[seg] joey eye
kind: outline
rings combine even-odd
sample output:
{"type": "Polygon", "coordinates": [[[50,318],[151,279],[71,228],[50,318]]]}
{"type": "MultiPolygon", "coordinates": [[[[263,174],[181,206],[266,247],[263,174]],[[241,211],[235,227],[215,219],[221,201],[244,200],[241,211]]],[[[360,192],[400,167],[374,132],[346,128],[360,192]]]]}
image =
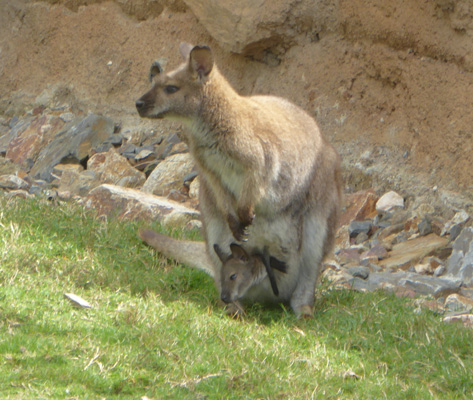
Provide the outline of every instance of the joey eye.
{"type": "Polygon", "coordinates": [[[165,93],[170,94],[176,93],[179,89],[179,87],[172,85],[166,85],[164,89],[165,93]]]}
{"type": "Polygon", "coordinates": [[[237,278],[237,274],[233,274],[230,276],[230,280],[235,280],[237,278]]]}

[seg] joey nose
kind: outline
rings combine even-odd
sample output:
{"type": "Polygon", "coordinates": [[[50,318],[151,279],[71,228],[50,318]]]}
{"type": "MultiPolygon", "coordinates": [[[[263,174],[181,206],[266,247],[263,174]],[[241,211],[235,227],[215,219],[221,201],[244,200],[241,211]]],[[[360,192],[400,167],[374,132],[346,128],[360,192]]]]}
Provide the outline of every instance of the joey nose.
{"type": "Polygon", "coordinates": [[[224,293],[222,293],[221,296],[221,300],[225,303],[227,304],[231,302],[230,300],[230,296],[228,294],[224,293]]]}

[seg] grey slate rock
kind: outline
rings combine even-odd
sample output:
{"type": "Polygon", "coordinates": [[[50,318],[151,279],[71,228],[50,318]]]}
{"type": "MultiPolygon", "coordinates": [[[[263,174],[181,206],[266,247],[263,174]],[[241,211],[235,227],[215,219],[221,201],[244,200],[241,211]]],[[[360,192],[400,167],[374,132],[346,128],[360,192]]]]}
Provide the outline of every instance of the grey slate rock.
{"type": "Polygon", "coordinates": [[[473,286],[473,227],[463,228],[462,231],[453,243],[453,251],[448,260],[447,267],[447,272],[448,274],[462,279],[465,286],[473,286]]]}
{"type": "Polygon", "coordinates": [[[432,233],[432,226],[430,222],[427,218],[424,218],[418,225],[419,234],[422,236],[425,236],[431,233],[432,233]]]}
{"type": "Polygon", "coordinates": [[[419,294],[428,295],[432,295],[437,298],[447,296],[450,294],[459,292],[462,284],[462,280],[457,278],[449,278],[447,277],[439,278],[412,273],[409,273],[407,277],[400,280],[399,285],[410,289],[419,294]]]}
{"type": "Polygon", "coordinates": [[[78,122],[74,121],[67,125],[64,130],[58,133],[51,143],[41,151],[36,162],[33,167],[30,174],[37,179],[42,179],[50,182],[54,179],[51,174],[53,167],[58,164],[63,160],[68,160],[73,159],[82,162],[88,158],[92,149],[100,145],[107,138],[113,134],[114,128],[114,122],[109,118],[98,115],[92,114],[78,122]]]}
{"type": "Polygon", "coordinates": [[[355,238],[359,234],[363,232],[367,234],[368,234],[371,229],[373,225],[372,221],[367,220],[365,221],[352,221],[349,226],[348,229],[349,234],[350,238],[355,238]]]}
{"type": "Polygon", "coordinates": [[[370,271],[368,267],[360,266],[354,266],[349,268],[348,267],[348,272],[354,277],[364,279],[362,280],[366,280],[369,277],[370,271]]]}

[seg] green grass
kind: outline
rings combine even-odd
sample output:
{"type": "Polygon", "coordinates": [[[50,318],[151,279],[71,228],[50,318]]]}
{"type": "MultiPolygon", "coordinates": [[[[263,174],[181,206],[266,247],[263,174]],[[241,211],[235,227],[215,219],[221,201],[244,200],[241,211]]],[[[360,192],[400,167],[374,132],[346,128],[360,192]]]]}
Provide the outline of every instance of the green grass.
{"type": "MultiPolygon", "coordinates": [[[[257,305],[250,308],[245,320],[232,320],[219,307],[212,279],[201,272],[180,266],[160,256],[140,242],[136,234],[140,222],[103,221],[75,204],[55,204],[39,200],[0,200],[0,399],[139,399],[144,396],[153,399],[449,399],[471,398],[473,394],[473,332],[461,326],[440,323],[441,317],[429,311],[416,314],[411,302],[381,293],[361,293],[331,290],[327,283],[320,289],[314,320],[299,320],[283,306],[270,309],[257,305]],[[90,309],[75,309],[63,295],[69,291],[81,296],[94,306],[90,309]]],[[[189,238],[197,238],[196,232],[185,234],[189,238]]],[[[183,232],[166,232],[178,236],[183,232]]]]}

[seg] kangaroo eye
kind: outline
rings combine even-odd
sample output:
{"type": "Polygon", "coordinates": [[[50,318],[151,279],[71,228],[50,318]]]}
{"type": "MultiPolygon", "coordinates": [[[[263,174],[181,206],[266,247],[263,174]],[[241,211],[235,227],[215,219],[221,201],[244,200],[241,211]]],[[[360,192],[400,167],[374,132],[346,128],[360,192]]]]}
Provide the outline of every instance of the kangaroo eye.
{"type": "Polygon", "coordinates": [[[230,276],[230,280],[235,280],[237,278],[237,274],[233,274],[230,276]]]}
{"type": "Polygon", "coordinates": [[[164,89],[165,93],[170,94],[176,93],[179,89],[179,87],[172,85],[166,85],[164,89]]]}

